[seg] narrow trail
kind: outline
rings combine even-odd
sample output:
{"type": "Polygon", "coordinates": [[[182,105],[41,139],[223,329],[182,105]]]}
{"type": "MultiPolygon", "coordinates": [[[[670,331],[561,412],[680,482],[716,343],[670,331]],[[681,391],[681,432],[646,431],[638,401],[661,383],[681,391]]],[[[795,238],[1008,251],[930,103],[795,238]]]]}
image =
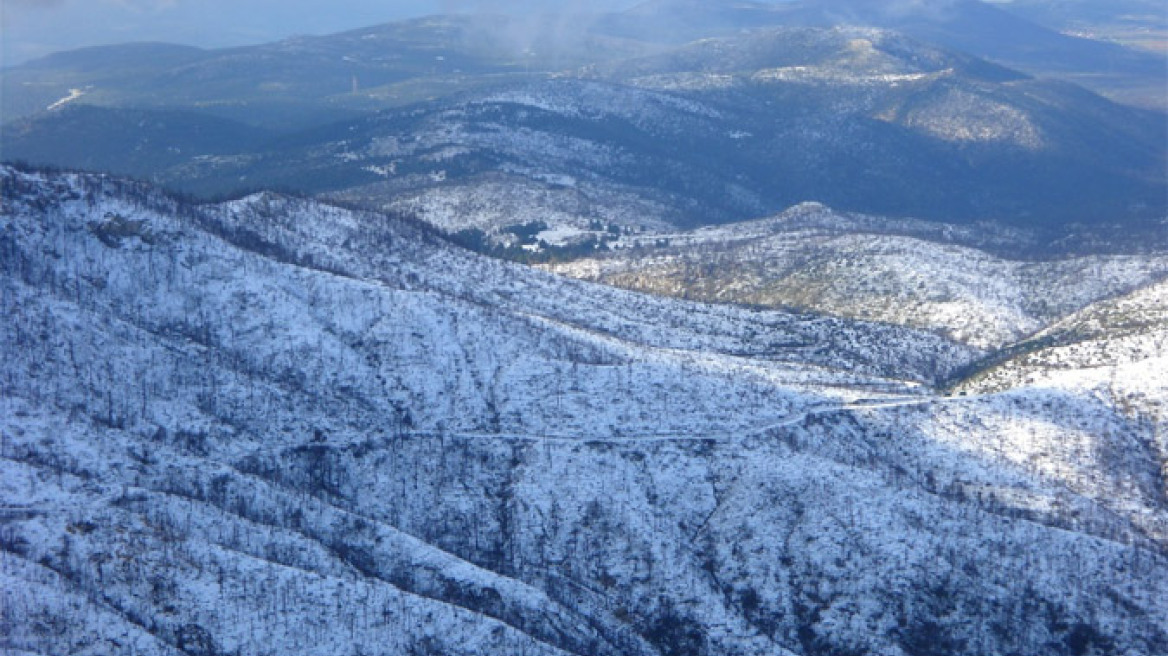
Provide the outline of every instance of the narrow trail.
{"type": "MultiPolygon", "coordinates": [[[[723,442],[761,435],[777,430],[801,424],[812,417],[867,410],[876,410],[906,407],[917,407],[955,400],[951,397],[905,397],[892,399],[862,400],[839,404],[831,404],[812,407],[780,421],[728,433],[648,435],[623,437],[590,437],[544,434],[454,433],[446,437],[458,439],[487,439],[511,441],[526,441],[543,444],[644,444],[670,442],[723,442]]],[[[969,400],[968,396],[960,400],[969,400]]]]}
{"type": "MultiPolygon", "coordinates": [[[[614,437],[545,433],[506,433],[415,431],[408,434],[407,438],[428,438],[452,440],[516,442],[544,445],[632,445],[637,444],[733,442],[802,424],[811,418],[836,414],[910,407],[920,407],[937,404],[974,400],[979,397],[922,396],[869,399],[812,406],[779,421],[728,431],[638,435],[614,437]]],[[[351,444],[322,442],[289,444],[244,452],[247,456],[279,455],[290,450],[312,445],[336,448],[342,448],[351,444]]]]}

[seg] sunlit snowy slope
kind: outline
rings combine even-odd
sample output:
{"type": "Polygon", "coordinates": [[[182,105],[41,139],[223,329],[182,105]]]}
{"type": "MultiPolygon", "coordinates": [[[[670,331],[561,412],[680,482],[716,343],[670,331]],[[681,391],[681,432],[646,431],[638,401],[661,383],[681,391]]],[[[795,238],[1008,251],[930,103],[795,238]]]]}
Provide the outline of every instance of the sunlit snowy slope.
{"type": "Polygon", "coordinates": [[[960,226],[841,213],[809,202],[767,219],[689,231],[623,237],[610,252],[546,267],[563,275],[652,293],[712,302],[800,308],[818,313],[867,319],[940,332],[958,341],[982,348],[999,349],[1022,339],[1091,304],[1168,278],[1168,231],[1160,224],[1143,233],[1122,225],[1107,228],[1073,246],[1050,244],[1033,231],[990,224],[960,226]]]}
{"type": "Polygon", "coordinates": [[[103,177],[0,169],[0,591],[0,646],[12,654],[524,654],[529,655],[1164,654],[1168,638],[1168,504],[1164,481],[1162,349],[1166,332],[1162,284],[1088,307],[1031,341],[1000,351],[889,323],[693,303],[598,286],[484,258],[453,246],[419,223],[265,193],[210,207],[185,205],[143,185],[103,177]]]}

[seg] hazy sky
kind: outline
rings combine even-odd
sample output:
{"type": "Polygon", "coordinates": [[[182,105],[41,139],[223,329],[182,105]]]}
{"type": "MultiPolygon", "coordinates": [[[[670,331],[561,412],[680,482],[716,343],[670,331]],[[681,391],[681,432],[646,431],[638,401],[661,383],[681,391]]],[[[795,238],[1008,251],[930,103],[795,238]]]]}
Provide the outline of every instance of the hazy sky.
{"type": "Polygon", "coordinates": [[[295,34],[324,34],[403,18],[447,11],[529,11],[539,6],[560,7],[573,4],[593,10],[635,4],[634,0],[598,0],[563,2],[548,0],[77,0],[0,0],[0,64],[11,65],[57,51],[85,46],[136,41],[161,41],[208,47],[217,47],[267,42],[295,34]]]}

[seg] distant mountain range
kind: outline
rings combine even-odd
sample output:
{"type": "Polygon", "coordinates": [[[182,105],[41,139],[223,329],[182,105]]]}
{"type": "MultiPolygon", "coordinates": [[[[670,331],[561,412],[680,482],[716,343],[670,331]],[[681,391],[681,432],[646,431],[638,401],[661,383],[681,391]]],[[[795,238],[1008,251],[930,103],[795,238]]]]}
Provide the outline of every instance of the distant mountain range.
{"type": "Polygon", "coordinates": [[[622,14],[605,17],[598,31],[651,40],[686,41],[709,36],[711,31],[735,31],[763,26],[807,27],[831,27],[841,25],[870,26],[898,31],[917,39],[1037,73],[1076,72],[1155,74],[1161,59],[1147,53],[1127,50],[1119,45],[1070,36],[1029,21],[1003,7],[976,0],[930,0],[911,2],[888,0],[794,0],[783,2],[702,2],[698,0],[652,0],[622,14]]]}
{"type": "MultiPolygon", "coordinates": [[[[940,29],[956,20],[1016,20],[980,3],[955,3],[952,10],[976,14],[865,12],[851,5],[651,3],[622,14],[597,18],[587,33],[542,57],[505,39],[508,18],[486,26],[466,18],[436,18],[253,48],[208,52],[162,46],[138,46],[60,55],[4,73],[4,84],[25,90],[4,98],[30,104],[44,81],[38,104],[58,107],[6,122],[1,135],[4,159],[134,175],[186,192],[214,197],[267,188],[322,195],[368,207],[408,210],[450,230],[479,230],[496,241],[508,227],[554,218],[561,228],[578,232],[598,223],[628,230],[742,221],[812,200],[847,211],[953,221],[992,220],[1024,225],[1059,225],[1119,220],[1156,220],[1168,212],[1167,128],[1163,115],[1115,104],[1071,85],[1035,79],[976,57],[933,46],[882,27],[756,27],[773,22],[814,24],[847,9],[855,20],[886,23],[944,42],[940,29]],[[686,33],[669,19],[718,36],[684,44],[627,32],[636,26],[663,26],[674,38],[686,33]],[[500,180],[525,193],[507,198],[493,195],[500,180]]],[[[1058,43],[1094,62],[1093,49],[1113,46],[1054,36],[1026,42],[1060,62],[1058,43]]]]}
{"type": "Polygon", "coordinates": [[[999,6],[1012,13],[1059,32],[1097,40],[1111,41],[1163,55],[1168,53],[1168,14],[1161,3],[1156,0],[1115,0],[1108,2],[1096,2],[1092,0],[1012,0],[999,6]]]}
{"type": "MultiPolygon", "coordinates": [[[[861,26],[890,29],[924,42],[979,57],[1041,77],[1060,77],[1149,106],[1168,109],[1164,57],[1111,43],[1069,36],[1029,21],[999,7],[974,0],[930,0],[910,3],[892,0],[802,0],[783,2],[653,0],[621,13],[603,15],[441,16],[400,22],[330,36],[301,37],[266,45],[210,51],[163,44],[133,44],[61,53],[2,72],[0,114],[7,121],[36,112],[69,95],[71,89],[88,89],[87,102],[117,107],[194,107],[250,122],[298,127],[350,109],[362,111],[447,96],[465,88],[534,73],[566,71],[604,60],[625,58],[702,38],[731,35],[757,28],[861,26]],[[361,93],[351,94],[355,82],[361,93]]],[[[1059,13],[1078,15],[1065,7],[1059,13]]]]}

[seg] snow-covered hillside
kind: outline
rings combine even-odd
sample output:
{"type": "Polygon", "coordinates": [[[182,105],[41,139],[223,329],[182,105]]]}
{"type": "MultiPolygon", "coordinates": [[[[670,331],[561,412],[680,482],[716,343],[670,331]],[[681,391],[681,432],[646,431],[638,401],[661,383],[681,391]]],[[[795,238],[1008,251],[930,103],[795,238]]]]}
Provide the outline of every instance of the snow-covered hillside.
{"type": "Polygon", "coordinates": [[[267,194],[213,206],[187,206],[143,185],[94,176],[3,170],[0,234],[0,645],[13,654],[523,654],[527,655],[1164,654],[1168,638],[1168,536],[1162,453],[1150,447],[1162,423],[1135,417],[1116,399],[1013,380],[1001,389],[970,388],[964,398],[931,391],[989,354],[928,332],[849,319],[704,305],[578,282],[463,252],[416,222],[267,194]]]}
{"type": "Polygon", "coordinates": [[[376,183],[327,196],[336,200],[413,215],[442,230],[453,233],[466,230],[480,230],[490,242],[504,244],[519,241],[516,235],[507,233],[507,229],[517,226],[540,224],[546,227],[533,237],[551,246],[568,246],[586,237],[607,236],[610,225],[631,232],[671,232],[673,228],[667,219],[670,215],[670,205],[665,201],[652,201],[644,192],[565,176],[530,171],[517,174],[490,174],[454,185],[434,184],[396,194],[392,183],[376,183]]]}
{"type": "Polygon", "coordinates": [[[940,332],[955,340],[981,348],[1002,348],[1090,304],[1168,277],[1168,251],[1020,259],[994,254],[1008,244],[1016,248],[1035,238],[1031,233],[992,226],[959,227],[840,214],[817,204],[804,204],[769,219],[679,233],[654,235],[652,239],[628,237],[617,246],[630,247],[603,256],[547,266],[550,270],[575,278],[604,282],[625,288],[711,302],[746,303],[774,307],[794,307],[820,313],[879,321],[940,332]],[[669,244],[666,248],[636,249],[646,244],[669,244]]]}
{"type": "Polygon", "coordinates": [[[1168,436],[1162,432],[1168,417],[1168,363],[1165,353],[1168,348],[1168,283],[1161,282],[1128,294],[1096,303],[1060,321],[1011,350],[1007,359],[966,382],[963,390],[985,392],[1024,385],[1069,389],[1092,395],[1120,408],[1134,420],[1158,427],[1155,437],[1161,453],[1168,453],[1168,436]]]}

